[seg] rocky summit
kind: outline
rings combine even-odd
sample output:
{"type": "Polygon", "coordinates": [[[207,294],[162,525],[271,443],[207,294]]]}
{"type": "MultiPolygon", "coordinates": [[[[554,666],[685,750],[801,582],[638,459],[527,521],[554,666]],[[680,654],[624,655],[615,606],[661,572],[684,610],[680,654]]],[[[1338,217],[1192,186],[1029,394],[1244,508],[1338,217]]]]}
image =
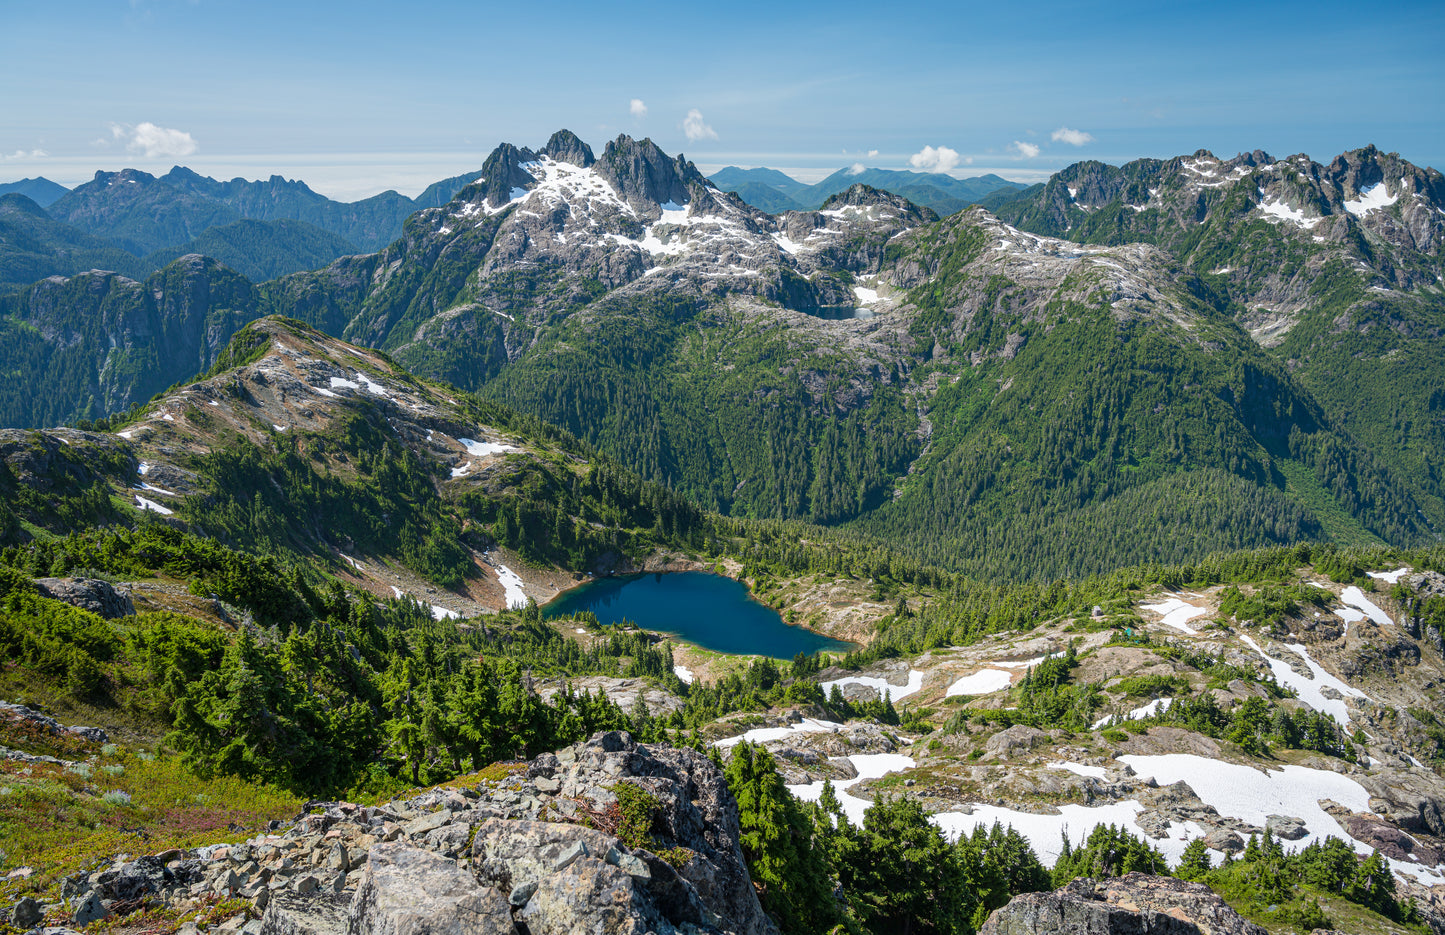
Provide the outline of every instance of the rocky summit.
{"type": "Polygon", "coordinates": [[[612,732],[511,767],[501,778],[474,786],[451,786],[371,808],[344,802],[313,802],[291,820],[274,820],[268,832],[238,844],[199,847],[136,857],[121,854],[109,868],[68,878],[63,883],[64,902],[41,907],[31,899],[11,915],[15,924],[53,933],[147,906],[201,906],[219,899],[246,899],[259,917],[248,922],[246,912],[216,924],[216,931],[263,935],[399,935],[421,933],[570,935],[574,933],[721,933],[776,935],[777,928],[762,910],[743,859],[737,805],[718,767],[696,751],[636,743],[624,732],[612,732]]]}

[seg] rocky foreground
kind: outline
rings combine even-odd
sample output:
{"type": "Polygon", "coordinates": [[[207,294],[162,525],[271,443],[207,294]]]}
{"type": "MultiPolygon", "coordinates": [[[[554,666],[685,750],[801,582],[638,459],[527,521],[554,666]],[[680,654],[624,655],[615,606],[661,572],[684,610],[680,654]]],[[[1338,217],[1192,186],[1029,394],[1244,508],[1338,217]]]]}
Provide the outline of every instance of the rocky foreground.
{"type": "MultiPolygon", "coordinates": [[[[240,844],[171,851],[145,856],[117,855],[111,868],[63,880],[60,901],[44,905],[27,896],[8,911],[11,926],[43,935],[61,935],[99,923],[109,928],[137,909],[169,909],[175,919],[202,908],[231,907],[213,924],[182,923],[183,935],[208,931],[249,935],[390,935],[516,933],[719,933],[774,935],[778,928],[763,910],[744,861],[737,804],[714,762],[693,750],[635,743],[626,732],[609,732],[559,752],[542,755],[496,780],[432,791],[374,808],[341,802],[312,803],[292,821],[273,821],[268,831],[240,844]]],[[[1135,874],[1098,884],[1081,880],[1054,894],[1028,894],[995,913],[983,931],[995,933],[1074,932],[1257,933],[1203,886],[1135,874]]]]}

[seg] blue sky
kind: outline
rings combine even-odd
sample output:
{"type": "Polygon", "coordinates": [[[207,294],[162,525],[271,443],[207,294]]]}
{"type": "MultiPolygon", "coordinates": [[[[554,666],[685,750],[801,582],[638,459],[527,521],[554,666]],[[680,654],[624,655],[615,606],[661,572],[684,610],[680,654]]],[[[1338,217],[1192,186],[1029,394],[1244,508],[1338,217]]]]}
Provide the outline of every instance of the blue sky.
{"type": "Polygon", "coordinates": [[[308,2],[304,0],[2,0],[0,40],[0,182],[39,174],[72,186],[99,170],[133,166],[158,172],[180,163],[217,177],[285,175],[347,200],[392,187],[412,195],[436,179],[474,168],[502,140],[537,147],[559,126],[572,129],[598,149],[618,133],[653,137],[667,152],[684,152],[707,171],[726,164],[775,166],[810,179],[847,165],[932,169],[965,176],[991,171],[1030,182],[1084,157],[1114,162],[1210,149],[1221,156],[1259,147],[1279,156],[1303,151],[1322,161],[1370,142],[1422,165],[1445,165],[1445,4],[1407,2],[1380,7],[1345,3],[1035,2],[1025,5],[736,2],[727,6],[669,3],[308,2]]]}

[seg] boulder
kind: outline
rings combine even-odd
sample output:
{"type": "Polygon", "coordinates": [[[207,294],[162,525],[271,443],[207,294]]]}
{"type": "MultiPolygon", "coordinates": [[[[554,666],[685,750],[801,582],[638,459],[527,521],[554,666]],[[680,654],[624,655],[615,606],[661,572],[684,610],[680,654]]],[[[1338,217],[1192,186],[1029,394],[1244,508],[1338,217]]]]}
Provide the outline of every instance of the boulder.
{"type": "Polygon", "coordinates": [[[108,916],[111,913],[95,890],[91,890],[78,900],[73,911],[73,924],[79,927],[83,927],[108,916]]]}
{"type": "Polygon", "coordinates": [[[1266,829],[1269,833],[1280,839],[1292,841],[1301,839],[1309,833],[1303,820],[1292,816],[1267,815],[1266,829]]]}
{"type": "Polygon", "coordinates": [[[1021,894],[990,915],[978,935],[1267,935],[1266,930],[1243,919],[1205,885],[1133,873],[1120,878],[1097,882],[1082,878],[1055,892],[1021,894]]]}
{"type": "Polygon", "coordinates": [[[986,742],[985,749],[987,754],[1003,759],[1008,758],[1022,752],[1026,752],[1036,746],[1049,742],[1050,738],[1046,732],[1021,724],[997,733],[986,742]]]}
{"type": "Polygon", "coordinates": [[[330,894],[300,895],[296,893],[278,891],[266,900],[261,921],[262,928],[261,935],[346,935],[348,927],[348,912],[351,900],[349,896],[330,894]]]}
{"type": "Polygon", "coordinates": [[[11,920],[14,925],[22,929],[29,929],[39,924],[43,919],[43,914],[37,901],[32,896],[26,896],[17,901],[11,912],[11,920]]]}
{"type": "Polygon", "coordinates": [[[446,857],[394,842],[373,847],[349,910],[349,935],[514,935],[515,930],[506,898],[494,888],[482,885],[446,857]]]}
{"type": "Polygon", "coordinates": [[[135,615],[135,610],[130,596],[117,590],[107,582],[98,579],[82,578],[35,578],[36,588],[42,596],[67,603],[109,619],[135,615]]]}

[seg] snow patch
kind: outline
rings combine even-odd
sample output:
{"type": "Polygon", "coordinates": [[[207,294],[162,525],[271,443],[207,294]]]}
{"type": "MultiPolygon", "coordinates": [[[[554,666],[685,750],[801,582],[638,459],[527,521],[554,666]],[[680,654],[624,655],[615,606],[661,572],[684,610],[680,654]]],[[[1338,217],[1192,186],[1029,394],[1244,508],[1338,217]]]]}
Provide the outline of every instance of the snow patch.
{"type": "Polygon", "coordinates": [[[924,673],[918,670],[910,670],[908,681],[905,686],[895,686],[881,678],[861,676],[851,676],[827,682],[821,683],[821,687],[826,694],[831,692],[832,687],[836,686],[841,690],[848,685],[853,684],[865,685],[878,691],[881,700],[885,691],[894,702],[916,693],[921,689],[924,673]]]}
{"type": "Polygon", "coordinates": [[[673,670],[675,675],[685,684],[693,684],[695,681],[695,675],[689,668],[679,665],[674,665],[673,670]]]}
{"type": "Polygon", "coordinates": [[[177,493],[142,482],[135,487],[135,489],[162,494],[168,496],[178,496],[177,493]]]}
{"type": "MultiPolygon", "coordinates": [[[[1168,710],[1172,703],[1172,698],[1167,697],[1154,700],[1140,707],[1133,709],[1122,716],[1121,720],[1140,720],[1151,717],[1168,710]]],[[[1092,726],[1093,731],[1101,729],[1114,719],[1113,714],[1097,720],[1092,726]]]]}
{"type": "Polygon", "coordinates": [[[175,422],[175,419],[173,415],[169,413],[164,413],[162,416],[162,420],[170,422],[175,422]]]}
{"type": "Polygon", "coordinates": [[[998,669],[984,669],[955,681],[946,691],[946,698],[964,695],[983,695],[1006,689],[1011,685],[1011,674],[998,669]]]}
{"type": "Polygon", "coordinates": [[[1189,604],[1176,598],[1172,598],[1158,604],[1141,604],[1140,609],[1153,611],[1162,615],[1162,623],[1190,635],[1196,635],[1199,631],[1188,625],[1187,621],[1208,613],[1208,609],[1189,604]]]}
{"type": "Polygon", "coordinates": [[[1105,767],[1097,766],[1091,766],[1063,761],[1046,763],[1047,768],[1068,771],[1077,775],[1090,778],[1105,779],[1107,771],[1105,767]]]}
{"type": "MultiPolygon", "coordinates": [[[[915,766],[914,759],[905,755],[893,753],[880,754],[855,754],[846,758],[852,763],[858,775],[853,779],[834,784],[835,792],[846,816],[856,826],[861,827],[864,813],[873,803],[848,793],[851,787],[866,780],[880,778],[885,775],[915,766]]],[[[787,787],[796,797],[804,801],[816,802],[822,796],[824,781],[807,784],[791,785],[787,787]]],[[[840,725],[832,725],[835,730],[840,725]]]]}
{"type": "Polygon", "coordinates": [[[328,389],[320,387],[311,387],[317,393],[324,396],[334,398],[340,398],[339,394],[335,393],[328,389]]]}
{"type": "Polygon", "coordinates": [[[385,397],[388,395],[385,387],[381,384],[372,381],[367,375],[360,371],[357,371],[357,379],[364,384],[366,389],[370,394],[385,397]]]}
{"type": "Polygon", "coordinates": [[[1058,652],[1025,660],[1001,661],[992,662],[991,665],[999,667],[1014,668],[1030,668],[1048,659],[1062,657],[1067,654],[1063,651],[1058,652]]]}
{"type": "Polygon", "coordinates": [[[504,589],[504,600],[507,608],[521,608],[527,605],[527,596],[523,588],[523,583],[521,577],[504,565],[496,566],[498,578],[504,589]]]}
{"type": "Polygon", "coordinates": [[[1006,826],[1010,825],[1027,839],[1043,864],[1052,868],[1060,855],[1062,837],[1066,834],[1074,848],[1081,845],[1096,826],[1108,824],[1122,826],[1160,850],[1173,862],[1177,862],[1190,835],[1199,836],[1204,832],[1197,824],[1169,825],[1169,839],[1147,838],[1137,820],[1143,807],[1138,801],[1125,801],[1101,806],[1059,805],[1057,815],[1032,814],[992,805],[973,804],[971,814],[953,812],[937,813],[931,819],[952,842],[980,825],[987,830],[996,821],[1006,826]]]}
{"type": "Polygon", "coordinates": [[[151,468],[151,464],[142,460],[138,465],[137,474],[144,475],[148,474],[151,468]]]}
{"type": "Polygon", "coordinates": [[[499,443],[481,442],[468,438],[458,438],[457,440],[469,454],[475,457],[486,457],[490,455],[508,451],[514,451],[519,450],[515,447],[499,443]]]}
{"type": "Polygon", "coordinates": [[[1262,188],[1258,190],[1261,200],[1259,207],[1264,214],[1279,221],[1288,221],[1303,229],[1312,229],[1321,222],[1323,218],[1307,218],[1301,209],[1295,209],[1280,201],[1264,201],[1265,193],[1262,188]]]}
{"type": "Polygon", "coordinates": [[[453,619],[461,619],[461,614],[455,611],[432,604],[434,605],[429,605],[431,614],[434,620],[453,619]]]}
{"type": "Polygon", "coordinates": [[[1407,565],[1391,571],[1385,572],[1367,572],[1368,576],[1377,580],[1382,580],[1392,585],[1397,584],[1402,576],[1409,573],[1411,570],[1407,565]]]}
{"type": "Polygon", "coordinates": [[[793,241],[784,234],[780,233],[773,233],[772,238],[782,250],[790,255],[797,255],[806,248],[804,246],[793,241]]]}
{"type": "Polygon", "coordinates": [[[1394,621],[1379,607],[1367,598],[1358,587],[1351,586],[1344,589],[1341,594],[1341,600],[1345,603],[1361,610],[1375,623],[1383,625],[1391,625],[1394,621]]]}
{"type": "Polygon", "coordinates": [[[1350,721],[1346,701],[1326,698],[1320,689],[1327,686],[1344,696],[1369,699],[1364,693],[1322,669],[1309,655],[1307,648],[1302,644],[1286,644],[1288,648],[1302,657],[1312,673],[1313,678],[1305,678],[1299,675],[1285,662],[1271,657],[1248,635],[1241,635],[1241,640],[1265,658],[1278,682],[1295,690],[1300,700],[1315,710],[1330,714],[1340,725],[1348,727],[1350,721]]]}
{"type": "Polygon", "coordinates": [[[139,508],[144,511],[152,511],[162,515],[172,515],[174,511],[137,494],[135,498],[139,508]]]}
{"type": "Polygon", "coordinates": [[[879,298],[878,293],[875,289],[871,289],[859,286],[854,286],[853,290],[859,302],[864,305],[868,305],[878,302],[879,298]]]}
{"type": "Polygon", "coordinates": [[[451,469],[451,478],[457,478],[467,476],[472,466],[472,462],[467,462],[460,467],[451,469]]]}
{"type": "Polygon", "coordinates": [[[333,389],[338,388],[345,388],[355,390],[360,390],[359,384],[353,381],[339,377],[332,376],[329,381],[330,385],[333,389]]]}
{"type": "Polygon", "coordinates": [[[273,429],[278,432],[282,432],[286,431],[286,426],[274,423],[273,424],[273,429]]]}
{"type": "Polygon", "coordinates": [[[1363,216],[1373,211],[1382,209],[1394,204],[1398,199],[1398,195],[1390,195],[1383,183],[1377,183],[1361,189],[1357,200],[1346,201],[1342,204],[1346,211],[1357,216],[1363,216]]]}
{"type": "Polygon", "coordinates": [[[763,728],[755,728],[740,735],[715,741],[714,746],[723,749],[727,749],[745,740],[750,743],[781,740],[800,733],[828,733],[835,732],[843,726],[835,722],[804,717],[800,722],[785,727],[763,728]]]}

